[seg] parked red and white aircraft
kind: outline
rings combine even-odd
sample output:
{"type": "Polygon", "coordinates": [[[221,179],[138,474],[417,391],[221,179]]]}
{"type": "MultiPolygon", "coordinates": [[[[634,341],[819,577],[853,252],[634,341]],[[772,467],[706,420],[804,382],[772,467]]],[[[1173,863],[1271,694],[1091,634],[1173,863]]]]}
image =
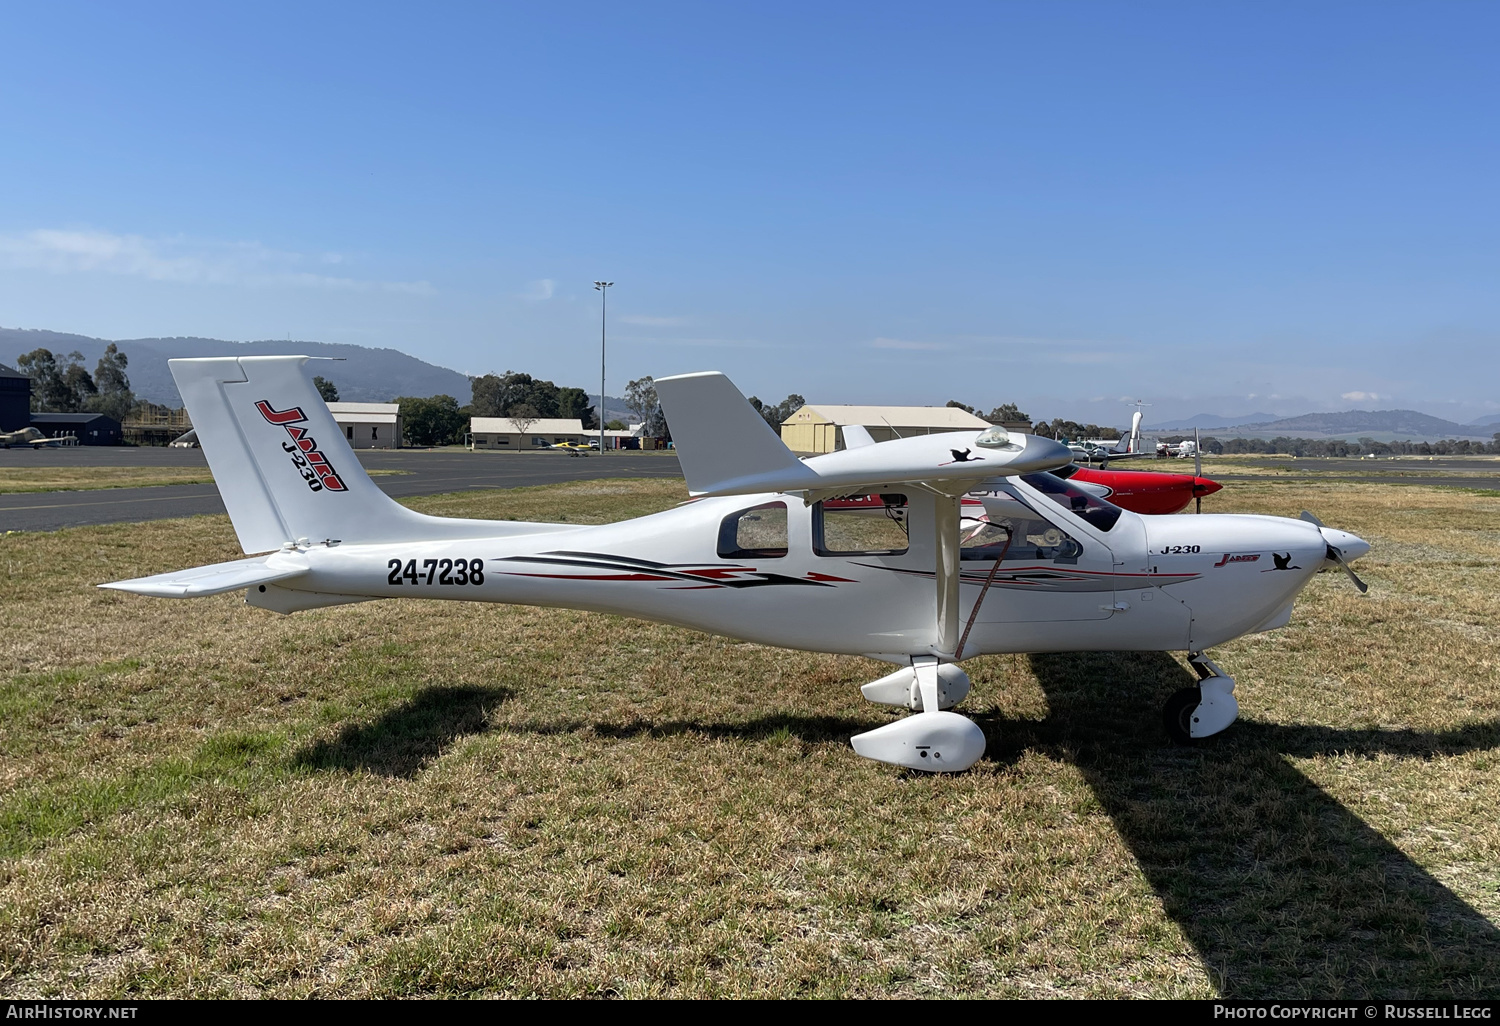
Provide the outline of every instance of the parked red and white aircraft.
{"type": "Polygon", "coordinates": [[[1180,512],[1195,500],[1220,491],[1223,486],[1213,480],[1195,475],[1128,470],[1116,471],[1075,465],[1051,472],[1132,512],[1150,515],[1162,515],[1180,512]]]}
{"type": "Polygon", "coordinates": [[[685,374],[655,381],[693,501],[651,516],[600,526],[440,518],[416,513],[384,495],[365,474],[309,378],[305,356],[178,359],[169,362],[243,549],[250,558],[102,585],[143,595],[182,598],[244,590],[249,604],[281,613],[401,596],[580,608],[640,617],[787,648],[869,656],[897,667],[861,690],[870,701],[911,708],[916,714],[850,738],[860,755],[920,770],[963,771],[983,754],[986,739],[976,723],[950,710],[970,689],[960,661],[984,653],[1114,650],[1185,650],[1202,681],[1168,699],[1163,715],[1169,734],[1183,742],[1216,734],[1237,718],[1234,684],[1203,652],[1213,645],[1287,624],[1296,596],[1319,569],[1343,567],[1370,547],[1356,536],[1305,520],[1257,516],[1142,517],[1044,472],[1070,463],[1069,450],[1055,441],[993,429],[907,438],[798,460],[722,373],[685,374]],[[826,497],[881,494],[883,516],[828,509],[826,497]],[[961,496],[981,491],[988,521],[976,533],[961,528],[961,496]]]}

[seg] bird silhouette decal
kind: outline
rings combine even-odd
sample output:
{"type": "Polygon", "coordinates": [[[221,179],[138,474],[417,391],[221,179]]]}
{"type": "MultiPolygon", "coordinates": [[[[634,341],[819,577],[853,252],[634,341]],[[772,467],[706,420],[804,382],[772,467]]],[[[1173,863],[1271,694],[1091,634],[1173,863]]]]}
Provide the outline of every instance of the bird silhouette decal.
{"type": "Polygon", "coordinates": [[[1261,572],[1271,572],[1285,570],[1300,570],[1301,566],[1296,566],[1290,565],[1291,558],[1291,553],[1281,554],[1271,552],[1274,566],[1261,572]]]}
{"type": "Polygon", "coordinates": [[[949,465],[953,463],[961,463],[982,461],[983,457],[978,457],[971,455],[971,449],[966,448],[962,450],[954,449],[949,449],[954,459],[939,465],[949,465]]]}

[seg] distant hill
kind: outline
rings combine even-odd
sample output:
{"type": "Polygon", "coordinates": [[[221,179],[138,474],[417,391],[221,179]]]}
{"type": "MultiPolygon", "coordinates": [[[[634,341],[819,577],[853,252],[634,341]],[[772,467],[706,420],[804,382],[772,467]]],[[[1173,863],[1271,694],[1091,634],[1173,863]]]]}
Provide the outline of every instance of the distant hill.
{"type": "Polygon", "coordinates": [[[1367,437],[1380,441],[1434,441],[1442,439],[1480,439],[1488,441],[1494,433],[1494,429],[1475,425],[1464,425],[1412,410],[1356,411],[1315,413],[1255,423],[1232,425],[1214,431],[1221,437],[1257,437],[1265,439],[1282,436],[1316,439],[1344,439],[1352,441],[1367,437]]]}
{"type": "Polygon", "coordinates": [[[1500,414],[1495,414],[1480,418],[1473,422],[1473,426],[1479,427],[1494,426],[1500,426],[1500,414]]]}
{"type": "Polygon", "coordinates": [[[1291,435],[1339,437],[1356,434],[1388,433],[1399,436],[1439,438],[1467,437],[1474,432],[1471,427],[1411,410],[1366,411],[1356,410],[1336,413],[1315,413],[1242,426],[1255,430],[1259,433],[1272,432],[1291,435]]]}
{"type": "Polygon", "coordinates": [[[154,338],[107,340],[42,330],[0,328],[0,362],[14,366],[18,356],[42,346],[60,355],[76,350],[82,353],[84,364],[91,372],[109,341],[114,341],[129,360],[127,372],[136,396],[158,403],[180,407],[181,401],[167,365],[168,358],[290,354],[338,358],[344,362],[325,364],[313,371],[334,382],[343,401],[386,401],[397,395],[453,395],[461,404],[469,402],[470,390],[466,376],[450,369],[433,365],[393,349],[374,349],[354,345],[301,341],[263,341],[240,343],[201,338],[154,338]]]}
{"type": "Polygon", "coordinates": [[[1275,419],[1275,415],[1267,413],[1253,413],[1241,416],[1229,417],[1216,414],[1203,413],[1187,418],[1155,424],[1146,424],[1147,428],[1152,431],[1164,431],[1220,428],[1267,422],[1275,419]]]}

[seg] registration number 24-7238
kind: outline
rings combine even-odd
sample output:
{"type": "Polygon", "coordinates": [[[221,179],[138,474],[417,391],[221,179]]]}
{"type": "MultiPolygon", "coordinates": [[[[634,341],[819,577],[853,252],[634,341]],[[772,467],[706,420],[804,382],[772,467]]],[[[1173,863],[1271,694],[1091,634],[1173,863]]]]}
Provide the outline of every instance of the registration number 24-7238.
{"type": "Polygon", "coordinates": [[[417,560],[392,559],[388,561],[388,583],[392,585],[482,585],[484,581],[484,561],[480,559],[444,559],[423,559],[420,571],[417,560]]]}

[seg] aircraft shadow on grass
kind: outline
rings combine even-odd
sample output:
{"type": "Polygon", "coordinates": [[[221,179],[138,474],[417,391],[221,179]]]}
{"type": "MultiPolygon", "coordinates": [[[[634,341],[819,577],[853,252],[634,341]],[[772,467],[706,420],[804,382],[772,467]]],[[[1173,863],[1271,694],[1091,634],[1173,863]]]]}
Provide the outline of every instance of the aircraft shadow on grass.
{"type": "MultiPolygon", "coordinates": [[[[1162,902],[1198,952],[1219,992],[1226,997],[1492,997],[1500,995],[1500,930],[1291,764],[1287,758],[1336,753],[1422,759],[1500,747],[1500,722],[1437,733],[1274,725],[1245,720],[1197,749],[1169,746],[1158,718],[1163,697],[1195,680],[1177,661],[1164,653],[1089,653],[1031,656],[1031,665],[1048,698],[1050,713],[1041,722],[975,714],[991,742],[985,759],[1006,764],[1031,749],[1077,764],[1162,902]]],[[[666,737],[689,733],[758,741],[783,733],[808,743],[839,741],[884,722],[885,718],[774,715],[733,723],[641,720],[617,725],[574,720],[519,728],[544,735],[590,731],[602,737],[666,737]]]]}
{"type": "Polygon", "coordinates": [[[412,778],[460,737],[488,731],[487,712],[512,696],[507,688],[460,686],[427,688],[417,693],[413,698],[387,711],[372,723],[347,725],[331,740],[324,739],[306,746],[292,756],[293,765],[312,769],[363,770],[386,776],[412,778]]]}
{"type": "Polygon", "coordinates": [[[1170,748],[1156,719],[1161,697],[1194,682],[1187,670],[1163,652],[1032,655],[1030,663],[1049,700],[1050,716],[1045,721],[983,723],[992,742],[989,757],[1006,762],[1027,748],[1051,751],[1077,764],[1171,916],[1196,948],[1221,995],[1234,998],[1307,997],[1500,997],[1500,930],[1294,766],[1286,758],[1340,753],[1367,758],[1383,755],[1420,759],[1500,747],[1500,722],[1437,733],[1286,726],[1244,720],[1200,748],[1170,748]]]}

